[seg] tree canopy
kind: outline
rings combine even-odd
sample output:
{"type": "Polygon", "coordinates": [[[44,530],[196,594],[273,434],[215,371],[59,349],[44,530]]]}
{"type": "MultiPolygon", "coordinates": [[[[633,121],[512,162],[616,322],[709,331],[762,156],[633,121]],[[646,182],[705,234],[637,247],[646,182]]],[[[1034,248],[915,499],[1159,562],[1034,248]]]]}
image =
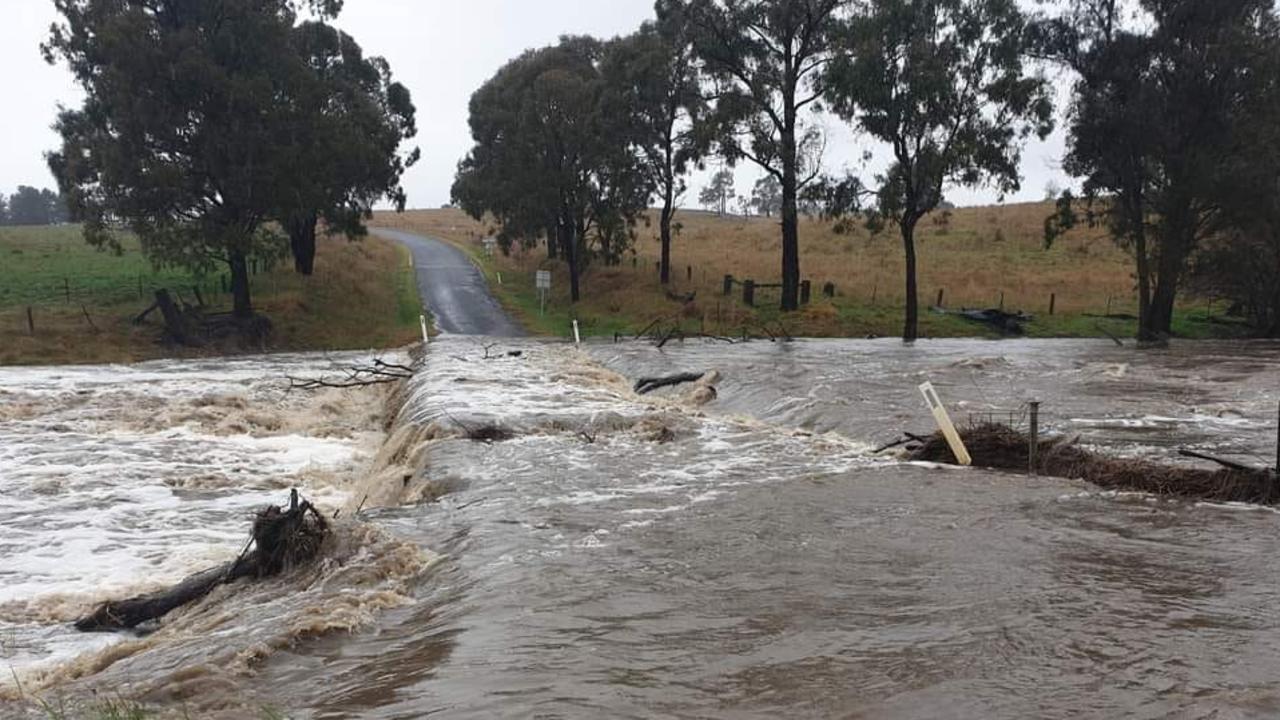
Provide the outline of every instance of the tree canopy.
{"type": "Polygon", "coordinates": [[[395,153],[401,140],[413,134],[413,110],[406,90],[390,81],[385,62],[363,57],[355,41],[321,23],[341,10],[340,0],[175,0],[158,4],[146,0],[54,0],[61,19],[42,48],[48,62],[65,62],[87,95],[82,107],[61,111],[56,124],[63,146],[47,157],[75,219],[82,221],[86,240],[101,247],[118,247],[117,230],[132,230],[153,262],[184,266],[200,274],[224,263],[229,269],[236,317],[253,315],[248,276],[250,258],[276,259],[285,253],[284,243],[267,222],[310,210],[334,222],[340,229],[355,231],[373,201],[387,193],[400,198],[399,175],[415,155],[402,158],[395,153]],[[299,12],[306,7],[319,21],[298,25],[299,12]]]}
{"type": "Polygon", "coordinates": [[[331,232],[342,232],[353,238],[365,235],[364,221],[371,217],[374,204],[386,197],[401,211],[407,199],[399,181],[405,170],[420,158],[416,148],[402,155],[398,149],[416,134],[415,111],[408,88],[392,80],[389,64],[381,57],[366,57],[356,39],[326,23],[307,20],[293,29],[293,40],[308,70],[297,79],[290,111],[294,129],[291,138],[288,175],[292,178],[277,214],[290,237],[290,246],[298,272],[310,275],[314,266],[316,225],[322,218],[331,232]]]}
{"type": "Polygon", "coordinates": [[[822,78],[833,111],[891,147],[893,163],[878,181],[874,211],[900,228],[906,259],[906,313],[903,338],[909,342],[918,336],[915,229],[919,221],[941,203],[945,186],[990,184],[1003,194],[1019,189],[1021,141],[1033,132],[1043,138],[1052,130],[1052,106],[1046,82],[1039,75],[1028,73],[1023,61],[1028,41],[1025,18],[1013,0],[870,0],[866,11],[855,15],[834,37],[838,52],[822,78]]]}
{"type": "MultiPolygon", "coordinates": [[[[1250,222],[1241,212],[1226,212],[1232,200],[1249,191],[1237,181],[1266,174],[1265,138],[1275,123],[1275,63],[1280,51],[1280,38],[1274,6],[1264,0],[1074,0],[1058,15],[1037,28],[1046,53],[1077,72],[1069,118],[1067,170],[1083,179],[1089,221],[1105,223],[1118,243],[1134,254],[1138,289],[1140,337],[1150,340],[1170,335],[1176,298],[1197,251],[1209,240],[1236,233],[1250,222]]],[[[1070,195],[1060,202],[1060,212],[1046,224],[1048,240],[1077,222],[1070,195]]]]}
{"type": "Polygon", "coordinates": [[[470,125],[475,146],[460,164],[452,195],[461,208],[478,219],[490,214],[503,223],[500,239],[508,249],[513,241],[534,239],[541,233],[562,252],[569,265],[572,301],[580,300],[580,269],[593,257],[607,263],[617,263],[632,241],[633,224],[646,207],[654,184],[635,151],[634,122],[607,109],[606,88],[600,66],[605,48],[592,38],[566,37],[557,45],[527,52],[505,66],[473,95],[470,106],[470,125]]]}
{"type": "Polygon", "coordinates": [[[711,138],[706,126],[710,107],[704,95],[685,15],[679,8],[669,8],[657,22],[646,22],[636,33],[607,44],[601,70],[606,94],[607,112],[616,113],[631,124],[627,132],[643,169],[659,197],[660,282],[670,283],[672,224],[680,201],[687,190],[686,174],[709,153],[711,138]]]}
{"type": "Polygon", "coordinates": [[[719,152],[730,162],[746,159],[777,178],[782,188],[781,219],[782,246],[781,269],[781,308],[786,311],[798,309],[800,276],[798,209],[798,195],[818,173],[823,138],[817,126],[805,123],[802,112],[824,99],[821,71],[831,58],[831,38],[850,0],[689,0],[685,4],[674,0],[657,4],[659,16],[674,5],[686,14],[696,54],[714,83],[719,152]]]}

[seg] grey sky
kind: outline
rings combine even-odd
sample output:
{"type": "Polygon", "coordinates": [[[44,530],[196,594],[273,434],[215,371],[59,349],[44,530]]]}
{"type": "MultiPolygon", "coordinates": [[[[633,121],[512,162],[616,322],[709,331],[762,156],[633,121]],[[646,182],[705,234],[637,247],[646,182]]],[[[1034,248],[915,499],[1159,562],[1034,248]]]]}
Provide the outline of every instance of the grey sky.
{"type": "MultiPolygon", "coordinates": [[[[527,48],[553,43],[560,34],[591,34],[604,37],[627,33],[652,14],[652,0],[346,0],[346,9],[337,23],[359,40],[367,52],[388,58],[397,77],[411,89],[418,109],[418,139],[424,158],[404,179],[412,207],[436,207],[447,201],[455,165],[471,146],[467,126],[467,104],[471,93],[505,62],[527,48]]],[[[50,67],[40,58],[38,48],[55,16],[51,0],[4,0],[6,19],[0,26],[0,63],[10,101],[0,118],[0,193],[8,194],[19,184],[53,186],[42,154],[56,145],[56,136],[50,129],[58,104],[78,104],[80,95],[64,67],[50,67]]],[[[1060,132],[1044,143],[1030,143],[1023,157],[1023,192],[1006,200],[1039,199],[1050,179],[1067,184],[1057,167],[1063,151],[1060,132]]],[[[825,161],[828,170],[837,171],[858,161],[868,141],[854,137],[837,119],[824,120],[830,136],[825,161]]],[[[993,203],[997,199],[991,190],[953,190],[947,196],[960,204],[993,203]]],[[[758,173],[747,165],[738,170],[738,192],[747,192],[758,173]]],[[[868,178],[880,163],[874,160],[864,173],[868,178]]],[[[702,178],[695,178],[692,185],[701,186],[702,178]]]]}

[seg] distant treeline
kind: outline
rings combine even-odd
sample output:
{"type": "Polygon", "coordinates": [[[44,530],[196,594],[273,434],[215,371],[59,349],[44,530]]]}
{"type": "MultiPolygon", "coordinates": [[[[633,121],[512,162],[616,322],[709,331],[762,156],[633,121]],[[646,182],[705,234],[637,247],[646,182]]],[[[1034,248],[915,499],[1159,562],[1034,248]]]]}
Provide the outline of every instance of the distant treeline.
{"type": "Polygon", "coordinates": [[[69,218],[66,204],[62,196],[48,189],[39,189],[21,184],[11,196],[6,196],[0,192],[0,226],[49,225],[68,222],[69,218]]]}

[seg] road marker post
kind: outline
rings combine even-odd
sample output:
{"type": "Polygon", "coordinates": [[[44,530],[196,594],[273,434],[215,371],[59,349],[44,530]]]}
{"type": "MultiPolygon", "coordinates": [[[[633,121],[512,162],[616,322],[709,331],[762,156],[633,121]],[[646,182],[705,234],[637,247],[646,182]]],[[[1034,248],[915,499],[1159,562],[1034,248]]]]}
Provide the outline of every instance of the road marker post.
{"type": "Polygon", "coordinates": [[[920,390],[931,410],[939,427],[948,443],[959,464],[966,467],[972,465],[972,459],[931,382],[927,382],[919,386],[920,390]]]}
{"type": "Polygon", "coordinates": [[[420,315],[420,323],[423,340],[423,344],[425,345],[429,344],[429,335],[425,315],[420,315]]]}
{"type": "Polygon", "coordinates": [[[575,345],[580,345],[581,343],[579,329],[579,324],[577,318],[572,321],[575,345]]]}

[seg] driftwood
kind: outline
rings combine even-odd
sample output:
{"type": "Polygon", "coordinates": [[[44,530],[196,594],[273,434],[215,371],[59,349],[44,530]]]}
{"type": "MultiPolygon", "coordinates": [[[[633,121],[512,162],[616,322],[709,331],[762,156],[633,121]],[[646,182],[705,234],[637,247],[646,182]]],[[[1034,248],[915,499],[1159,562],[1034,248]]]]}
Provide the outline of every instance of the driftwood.
{"type": "Polygon", "coordinates": [[[663,377],[638,379],[634,386],[634,391],[638,394],[647,394],[661,388],[698,381],[705,377],[707,373],[682,373],[663,377]]]}
{"type": "Polygon", "coordinates": [[[683,295],[675,293],[668,289],[665,291],[666,297],[670,300],[686,304],[694,302],[696,298],[697,292],[696,290],[683,295]]]}
{"type": "Polygon", "coordinates": [[[250,543],[236,560],[192,575],[168,589],[123,600],[103,603],[91,613],[75,622],[75,629],[82,631],[109,631],[133,628],[143,623],[160,618],[174,609],[204,597],[217,586],[244,578],[265,578],[310,562],[319,555],[322,543],[329,533],[329,526],[321,514],[308,501],[300,501],[294,489],[288,510],[273,505],[258,513],[253,520],[250,543]]]}
{"type": "Polygon", "coordinates": [[[1034,318],[1023,313],[1009,313],[999,309],[986,309],[984,310],[962,310],[956,313],[963,318],[975,322],[987,325],[1005,334],[1012,335],[1023,335],[1025,331],[1024,324],[1034,318]]]}
{"type": "MultiPolygon", "coordinates": [[[[1036,471],[1043,475],[1084,480],[1104,489],[1135,491],[1167,496],[1201,500],[1243,502],[1267,505],[1280,505],[1280,483],[1274,470],[1236,466],[1217,470],[1163,465],[1144,460],[1107,458],[1078,447],[1072,439],[1052,438],[1038,443],[1036,471]]],[[[1029,440],[1027,436],[1003,425],[989,424],[962,429],[960,433],[976,467],[1025,472],[1029,471],[1029,440]]],[[[911,460],[956,463],[946,439],[939,433],[924,439],[922,445],[910,454],[911,460]]]]}

